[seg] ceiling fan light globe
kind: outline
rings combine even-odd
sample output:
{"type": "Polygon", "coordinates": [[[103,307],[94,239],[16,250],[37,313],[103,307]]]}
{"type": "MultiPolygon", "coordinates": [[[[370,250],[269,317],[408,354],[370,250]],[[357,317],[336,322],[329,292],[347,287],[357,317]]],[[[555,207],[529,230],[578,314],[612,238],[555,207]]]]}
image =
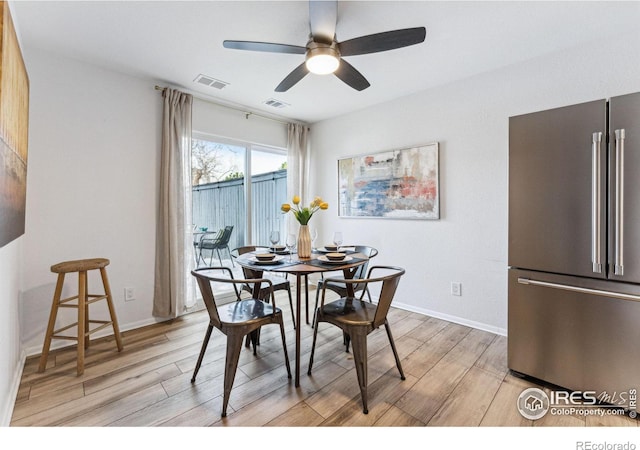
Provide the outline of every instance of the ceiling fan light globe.
{"type": "Polygon", "coordinates": [[[334,73],[338,68],[340,64],[340,60],[333,55],[325,54],[318,54],[308,58],[306,61],[306,66],[308,70],[312,73],[322,75],[334,73]]]}

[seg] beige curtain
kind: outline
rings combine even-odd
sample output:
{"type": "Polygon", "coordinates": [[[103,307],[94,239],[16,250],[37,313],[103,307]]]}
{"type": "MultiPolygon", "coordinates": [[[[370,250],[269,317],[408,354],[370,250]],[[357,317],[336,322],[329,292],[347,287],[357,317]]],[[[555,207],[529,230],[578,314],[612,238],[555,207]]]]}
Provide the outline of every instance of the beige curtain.
{"type": "MultiPolygon", "coordinates": [[[[312,201],[307,196],[309,173],[309,130],[307,126],[299,124],[288,123],[287,162],[287,197],[289,202],[294,195],[300,196],[303,202],[312,201]]],[[[297,235],[299,225],[292,214],[288,214],[287,231],[297,235]]]]}
{"type": "Polygon", "coordinates": [[[191,221],[191,183],[190,168],[192,121],[192,96],[166,87],[162,93],[164,100],[162,130],[159,206],[157,216],[156,255],[153,315],[162,318],[173,318],[182,314],[195,300],[192,277],[190,271],[193,264],[192,231],[189,225],[191,221]]]}

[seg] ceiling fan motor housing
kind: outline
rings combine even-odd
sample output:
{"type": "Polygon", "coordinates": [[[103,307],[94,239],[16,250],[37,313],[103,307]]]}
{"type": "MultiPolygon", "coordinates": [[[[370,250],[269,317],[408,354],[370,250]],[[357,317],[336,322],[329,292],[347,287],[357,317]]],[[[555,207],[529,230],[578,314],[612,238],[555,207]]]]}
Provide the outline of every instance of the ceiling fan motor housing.
{"type": "Polygon", "coordinates": [[[340,62],[340,53],[335,41],[329,44],[314,41],[312,38],[307,44],[306,48],[307,48],[305,60],[307,68],[313,73],[320,74],[327,74],[335,72],[339,66],[340,62]]]}

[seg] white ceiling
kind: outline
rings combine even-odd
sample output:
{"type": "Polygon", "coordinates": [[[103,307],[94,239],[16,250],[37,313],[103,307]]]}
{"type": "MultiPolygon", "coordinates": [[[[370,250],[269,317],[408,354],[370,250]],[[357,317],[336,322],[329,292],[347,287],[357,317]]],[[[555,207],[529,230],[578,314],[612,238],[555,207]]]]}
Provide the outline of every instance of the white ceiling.
{"type": "Polygon", "coordinates": [[[222,40],[252,40],[305,46],[308,36],[308,3],[304,1],[19,1],[11,2],[28,65],[30,48],[42,49],[132,75],[145,77],[224,103],[240,105],[256,112],[273,113],[284,118],[312,122],[336,116],[399,97],[618,33],[636,32],[640,23],[640,2],[589,1],[585,2],[389,1],[338,1],[337,41],[343,41],[355,37],[396,29],[423,26],[427,29],[426,41],[422,44],[387,52],[345,58],[369,80],[372,86],[361,92],[353,90],[334,76],[308,75],[286,93],[275,93],[274,89],[286,75],[303,61],[304,55],[263,53],[224,49],[222,40]],[[222,91],[193,82],[200,73],[230,83],[222,91]],[[275,109],[263,103],[272,98],[287,103],[287,108],[275,109]]]}

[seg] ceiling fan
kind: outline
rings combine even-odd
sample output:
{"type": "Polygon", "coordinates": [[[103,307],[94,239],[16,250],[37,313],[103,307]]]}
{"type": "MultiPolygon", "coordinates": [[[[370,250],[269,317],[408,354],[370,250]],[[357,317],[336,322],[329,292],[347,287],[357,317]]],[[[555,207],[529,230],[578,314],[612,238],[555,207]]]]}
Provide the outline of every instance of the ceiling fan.
{"type": "Polygon", "coordinates": [[[305,47],[293,45],[265,42],[226,40],[222,43],[225,48],[243,50],[305,55],[305,61],[288,74],[276,88],[275,92],[284,92],[288,90],[301,80],[310,72],[318,74],[328,74],[333,73],[341,80],[354,89],[361,91],[367,88],[371,85],[364,76],[350,64],[343,59],[343,57],[381,52],[409,46],[424,42],[426,34],[426,29],[421,27],[393,30],[359,37],[338,43],[335,35],[337,20],[337,1],[317,0],[310,0],[309,7],[310,38],[305,47]]]}

